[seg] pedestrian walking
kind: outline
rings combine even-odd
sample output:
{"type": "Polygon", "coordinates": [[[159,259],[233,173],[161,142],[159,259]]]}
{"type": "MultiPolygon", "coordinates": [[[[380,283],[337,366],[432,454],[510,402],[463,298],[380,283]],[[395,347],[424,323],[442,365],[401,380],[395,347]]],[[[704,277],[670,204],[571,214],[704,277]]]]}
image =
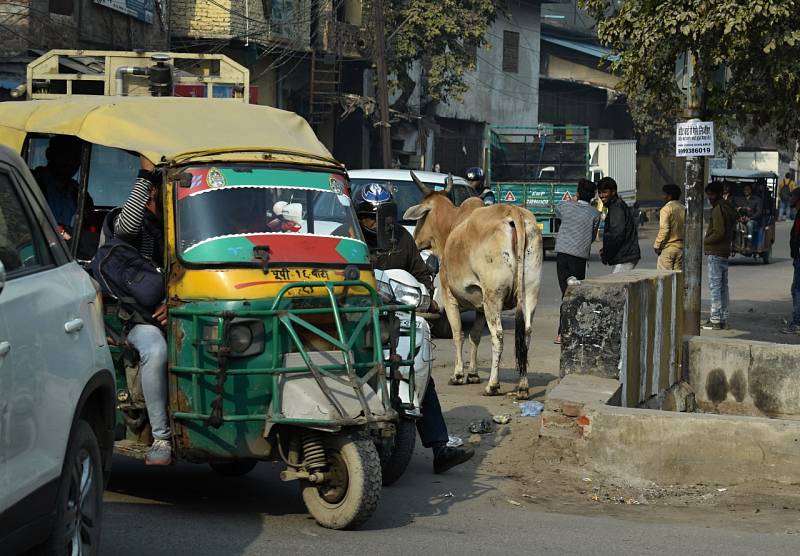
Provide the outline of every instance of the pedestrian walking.
{"type": "MultiPolygon", "coordinates": [[[[572,202],[566,201],[556,206],[555,217],[560,223],[555,247],[557,268],[557,276],[563,299],[567,286],[567,281],[571,276],[581,280],[585,279],[587,263],[590,255],[591,245],[599,227],[600,219],[600,212],[590,204],[595,195],[595,183],[582,178],[577,185],[577,201],[572,202]]],[[[561,326],[559,318],[559,329],[555,343],[561,343],[561,326]]]]}
{"type": "Polygon", "coordinates": [[[604,227],[603,244],[600,253],[603,264],[612,266],[612,274],[634,269],[641,258],[638,237],[637,227],[631,210],[625,202],[617,194],[617,183],[611,177],[603,177],[598,184],[598,193],[600,198],[607,210],[604,227]]]}
{"type": "Polygon", "coordinates": [[[791,291],[793,304],[792,321],[788,327],[781,330],[782,333],[789,334],[800,334],[800,209],[800,189],[795,188],[791,193],[789,201],[791,207],[795,213],[794,221],[790,233],[790,253],[793,260],[793,281],[791,287],[791,291]]]}
{"type": "Polygon", "coordinates": [[[680,201],[681,193],[680,187],[675,184],[667,184],[662,187],[665,203],[659,212],[659,231],[654,244],[654,250],[658,256],[657,268],[664,270],[682,270],[683,264],[683,258],[685,223],[685,208],[680,201]]]}
{"type": "Polygon", "coordinates": [[[778,193],[779,205],[778,220],[794,219],[795,217],[796,209],[793,208],[791,200],[791,194],[797,187],[796,183],[791,177],[791,172],[787,172],[784,178],[778,183],[778,193]]]}
{"type": "Polygon", "coordinates": [[[710,182],[705,189],[707,199],[712,207],[710,221],[704,239],[704,250],[707,256],[709,287],[711,295],[711,309],[710,318],[702,325],[702,329],[721,330],[726,328],[729,315],[728,265],[737,217],[736,209],[729,201],[723,198],[723,186],[718,182],[710,182]]]}

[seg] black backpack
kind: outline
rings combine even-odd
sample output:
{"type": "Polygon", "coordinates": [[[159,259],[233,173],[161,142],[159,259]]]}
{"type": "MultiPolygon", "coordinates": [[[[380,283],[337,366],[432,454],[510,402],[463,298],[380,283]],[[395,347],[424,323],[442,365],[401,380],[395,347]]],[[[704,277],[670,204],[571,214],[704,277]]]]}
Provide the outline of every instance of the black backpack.
{"type": "Polygon", "coordinates": [[[142,322],[157,325],[151,314],[163,303],[166,294],[164,277],[159,268],[150,260],[142,255],[136,247],[114,235],[113,224],[121,209],[111,210],[104,222],[99,247],[90,265],[93,275],[100,285],[104,294],[112,297],[118,301],[122,309],[131,316],[133,322],[142,322]]]}

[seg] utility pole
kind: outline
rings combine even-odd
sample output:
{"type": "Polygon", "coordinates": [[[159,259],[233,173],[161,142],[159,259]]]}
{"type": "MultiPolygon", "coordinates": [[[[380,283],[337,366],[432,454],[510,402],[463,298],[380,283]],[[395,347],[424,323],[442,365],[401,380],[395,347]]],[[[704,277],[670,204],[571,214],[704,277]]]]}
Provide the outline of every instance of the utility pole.
{"type": "MultiPolygon", "coordinates": [[[[705,157],[687,157],[686,161],[685,194],[687,212],[685,221],[684,262],[685,295],[684,300],[684,335],[700,335],[700,319],[702,276],[703,234],[704,181],[705,175],[704,167],[705,157]]],[[[687,108],[685,114],[688,120],[703,118],[704,91],[695,84],[694,73],[695,58],[691,52],[687,52],[690,81],[687,96],[687,108]]]]}
{"type": "Polygon", "coordinates": [[[382,163],[384,168],[392,168],[390,121],[387,77],[384,10],[383,5],[383,0],[374,0],[376,67],[377,92],[380,118],[380,130],[382,153],[382,163]]]}

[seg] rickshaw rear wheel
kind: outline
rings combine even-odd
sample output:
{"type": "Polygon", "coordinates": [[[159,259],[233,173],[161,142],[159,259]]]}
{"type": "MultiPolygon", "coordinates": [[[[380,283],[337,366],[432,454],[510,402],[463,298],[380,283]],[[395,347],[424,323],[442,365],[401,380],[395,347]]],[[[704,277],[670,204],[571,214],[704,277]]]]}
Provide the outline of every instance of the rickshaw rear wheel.
{"type": "Polygon", "coordinates": [[[373,441],[369,436],[361,434],[335,434],[326,438],[326,446],[328,466],[328,480],[319,486],[307,481],[301,481],[302,496],[307,509],[319,525],[332,529],[354,529],[366,522],[375,511],[381,493],[382,483],[380,460],[373,441]]]}
{"type": "Polygon", "coordinates": [[[210,462],[209,465],[218,474],[225,477],[237,477],[245,475],[254,469],[258,461],[253,459],[245,459],[240,460],[221,462],[210,462]]]}

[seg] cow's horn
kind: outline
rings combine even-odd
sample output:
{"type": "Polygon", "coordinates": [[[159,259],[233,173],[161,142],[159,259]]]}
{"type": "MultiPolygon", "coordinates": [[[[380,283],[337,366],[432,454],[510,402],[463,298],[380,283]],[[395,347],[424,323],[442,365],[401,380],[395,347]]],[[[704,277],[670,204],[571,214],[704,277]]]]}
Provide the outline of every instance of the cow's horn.
{"type": "Polygon", "coordinates": [[[434,192],[431,188],[424,184],[416,175],[413,171],[410,171],[411,178],[423,194],[425,197],[434,193],[434,192]]]}
{"type": "Polygon", "coordinates": [[[449,173],[447,179],[446,177],[446,182],[445,193],[450,193],[454,183],[452,173],[449,173]]]}

